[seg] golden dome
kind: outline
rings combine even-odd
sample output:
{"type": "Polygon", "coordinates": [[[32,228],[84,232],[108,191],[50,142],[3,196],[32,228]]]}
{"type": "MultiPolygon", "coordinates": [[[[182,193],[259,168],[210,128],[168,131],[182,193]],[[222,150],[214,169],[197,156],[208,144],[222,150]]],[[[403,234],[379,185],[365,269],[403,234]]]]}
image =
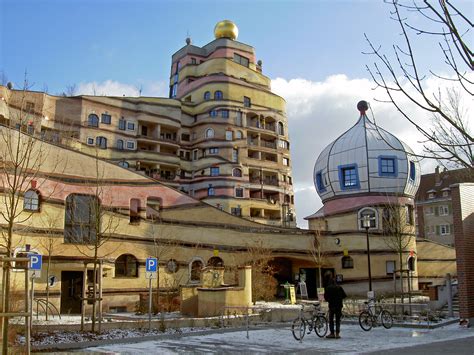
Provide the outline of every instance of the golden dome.
{"type": "Polygon", "coordinates": [[[222,38],[229,38],[233,40],[236,40],[238,36],[238,29],[237,27],[232,21],[228,20],[224,20],[217,23],[214,29],[215,39],[222,38]]]}

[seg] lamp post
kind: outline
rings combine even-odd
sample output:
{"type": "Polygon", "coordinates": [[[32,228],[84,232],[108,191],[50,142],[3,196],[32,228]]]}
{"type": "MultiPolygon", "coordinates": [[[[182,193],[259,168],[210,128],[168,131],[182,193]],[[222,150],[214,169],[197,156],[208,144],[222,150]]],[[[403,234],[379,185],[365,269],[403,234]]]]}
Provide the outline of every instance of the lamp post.
{"type": "Polygon", "coordinates": [[[366,232],[367,255],[368,261],[368,267],[369,287],[369,291],[372,291],[372,284],[371,269],[370,252],[369,235],[369,231],[371,220],[370,216],[368,215],[363,215],[362,220],[363,227],[365,228],[366,232]]]}

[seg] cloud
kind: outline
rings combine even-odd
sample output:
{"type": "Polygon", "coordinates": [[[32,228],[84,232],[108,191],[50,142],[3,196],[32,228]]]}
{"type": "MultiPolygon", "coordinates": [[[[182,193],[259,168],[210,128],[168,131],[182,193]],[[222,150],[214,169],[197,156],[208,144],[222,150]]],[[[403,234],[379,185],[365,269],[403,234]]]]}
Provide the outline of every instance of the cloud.
{"type": "Polygon", "coordinates": [[[76,94],[81,95],[117,96],[122,96],[133,97],[144,96],[165,97],[167,93],[167,88],[166,83],[161,81],[151,82],[138,82],[134,84],[127,84],[112,80],[108,80],[101,82],[93,82],[79,83],[76,94]]]}
{"type": "MultiPolygon", "coordinates": [[[[368,113],[369,118],[375,119],[376,123],[405,142],[417,153],[422,153],[423,149],[423,137],[409,122],[405,120],[392,104],[375,101],[386,99],[385,93],[380,89],[374,90],[374,83],[367,79],[356,78],[352,79],[343,74],[328,76],[324,81],[311,81],[299,78],[287,80],[283,78],[272,79],[272,90],[286,99],[289,130],[291,145],[291,152],[296,209],[299,227],[306,227],[307,223],[302,218],[313,213],[323,205],[314,188],[312,175],[314,164],[321,151],[330,143],[356,123],[359,116],[356,106],[361,99],[369,102],[372,111],[368,113]]],[[[431,119],[428,113],[418,109],[404,97],[399,96],[399,103],[419,122],[424,125],[431,125],[431,119]]],[[[426,85],[432,93],[440,87],[447,86],[435,78],[428,78],[426,85]]],[[[421,162],[423,173],[432,172],[436,163],[432,160],[425,160],[421,162]]],[[[472,110],[472,98],[467,103],[472,110]]]]}

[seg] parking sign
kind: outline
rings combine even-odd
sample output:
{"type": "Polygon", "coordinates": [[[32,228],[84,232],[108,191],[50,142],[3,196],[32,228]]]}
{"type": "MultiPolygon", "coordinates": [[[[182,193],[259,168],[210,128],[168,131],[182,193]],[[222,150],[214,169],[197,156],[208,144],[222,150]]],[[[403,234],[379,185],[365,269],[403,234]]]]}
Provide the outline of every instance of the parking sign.
{"type": "Polygon", "coordinates": [[[157,272],[157,267],[158,261],[157,263],[157,258],[153,258],[151,257],[146,259],[146,272],[157,272]]]}
{"type": "Polygon", "coordinates": [[[42,266],[42,255],[36,254],[31,254],[33,253],[27,255],[30,259],[30,269],[33,270],[41,270],[42,266]]]}

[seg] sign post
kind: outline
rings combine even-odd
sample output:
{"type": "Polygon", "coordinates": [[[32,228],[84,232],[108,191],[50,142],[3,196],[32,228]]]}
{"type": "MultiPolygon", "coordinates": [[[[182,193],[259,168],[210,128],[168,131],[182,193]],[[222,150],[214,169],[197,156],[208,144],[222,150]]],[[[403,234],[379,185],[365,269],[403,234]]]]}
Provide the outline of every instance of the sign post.
{"type": "Polygon", "coordinates": [[[28,253],[28,258],[30,259],[30,263],[28,272],[31,279],[31,287],[30,306],[30,310],[29,310],[31,315],[29,318],[29,326],[30,332],[31,334],[32,322],[33,307],[34,297],[34,282],[35,278],[39,278],[41,274],[42,262],[42,255],[32,253],[28,253]]]}
{"type": "Polygon", "coordinates": [[[152,279],[156,279],[157,278],[157,274],[158,262],[157,258],[150,257],[146,259],[146,271],[145,275],[146,277],[149,281],[149,311],[148,309],[149,317],[149,331],[151,331],[152,306],[152,279]]]}

